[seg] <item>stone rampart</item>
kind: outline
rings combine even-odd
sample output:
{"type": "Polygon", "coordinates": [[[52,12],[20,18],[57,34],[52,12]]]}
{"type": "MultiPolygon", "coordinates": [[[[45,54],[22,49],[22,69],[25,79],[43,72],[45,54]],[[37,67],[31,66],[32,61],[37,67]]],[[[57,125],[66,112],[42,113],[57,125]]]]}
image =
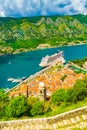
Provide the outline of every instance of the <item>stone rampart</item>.
{"type": "MultiPolygon", "coordinates": [[[[67,112],[66,112],[62,114],[57,115],[52,117],[42,118],[32,118],[23,120],[19,120],[5,121],[0,122],[0,130],[59,130],[60,127],[62,127],[77,123],[83,120],[86,121],[87,121],[87,106],[80,108],[67,112]]],[[[87,125],[86,123],[85,125],[87,125]]]]}

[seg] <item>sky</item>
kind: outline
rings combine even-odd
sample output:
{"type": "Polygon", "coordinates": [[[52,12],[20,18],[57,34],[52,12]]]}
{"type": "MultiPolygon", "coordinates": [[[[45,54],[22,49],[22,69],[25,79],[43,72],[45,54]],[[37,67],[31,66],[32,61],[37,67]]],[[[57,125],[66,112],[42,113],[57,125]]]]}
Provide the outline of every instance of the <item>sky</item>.
{"type": "Polygon", "coordinates": [[[58,15],[66,15],[83,14],[87,14],[87,0],[0,0],[0,17],[22,17],[41,16],[58,15]]]}

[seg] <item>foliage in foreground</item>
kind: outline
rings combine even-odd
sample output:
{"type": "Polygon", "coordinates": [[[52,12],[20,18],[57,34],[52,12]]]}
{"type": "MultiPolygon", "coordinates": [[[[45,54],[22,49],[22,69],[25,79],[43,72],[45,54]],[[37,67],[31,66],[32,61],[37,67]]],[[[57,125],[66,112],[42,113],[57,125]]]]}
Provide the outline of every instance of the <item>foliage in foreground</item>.
{"type": "Polygon", "coordinates": [[[42,102],[37,98],[28,98],[28,99],[23,96],[19,96],[9,100],[7,94],[2,91],[0,91],[0,119],[4,119],[6,120],[14,118],[27,117],[33,117],[41,115],[42,116],[49,116],[63,112],[67,111],[65,110],[69,110],[76,107],[75,106],[76,103],[79,108],[79,104],[86,102],[87,94],[87,77],[83,80],[77,80],[73,87],[67,90],[63,89],[57,90],[57,91],[53,93],[49,101],[43,102],[42,102]]]}
{"type": "Polygon", "coordinates": [[[23,96],[19,96],[17,97],[12,99],[9,104],[6,110],[6,116],[9,117],[20,117],[24,115],[27,116],[29,115],[29,111],[31,107],[30,106],[27,102],[27,99],[23,96]]]}
{"type": "Polygon", "coordinates": [[[37,101],[34,103],[30,112],[32,116],[38,115],[42,115],[44,112],[44,107],[43,103],[38,100],[39,101],[37,101]]]}
{"type": "Polygon", "coordinates": [[[67,90],[63,89],[61,89],[53,93],[51,97],[51,101],[52,103],[57,105],[58,104],[62,102],[77,103],[79,101],[85,100],[84,99],[86,96],[87,98],[87,78],[83,79],[85,80],[77,80],[73,87],[67,90]]]}

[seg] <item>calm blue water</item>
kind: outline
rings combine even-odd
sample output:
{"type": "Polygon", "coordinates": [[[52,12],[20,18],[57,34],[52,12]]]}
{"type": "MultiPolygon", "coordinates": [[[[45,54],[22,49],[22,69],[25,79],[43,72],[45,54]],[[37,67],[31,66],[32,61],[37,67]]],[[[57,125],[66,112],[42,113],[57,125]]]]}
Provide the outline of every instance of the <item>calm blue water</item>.
{"type": "Polygon", "coordinates": [[[63,50],[64,52],[64,56],[66,60],[67,61],[75,59],[80,59],[86,57],[87,57],[87,45],[78,45],[76,46],[71,46],[55,48],[41,50],[31,51],[33,52],[28,52],[20,54],[12,55],[0,56],[0,88],[4,87],[5,88],[12,88],[15,84],[16,86],[16,83],[8,82],[7,83],[7,79],[11,77],[14,78],[18,78],[27,77],[35,73],[41,69],[39,66],[40,60],[41,62],[42,57],[46,56],[47,54],[50,55],[54,53],[58,50],[63,50]]]}

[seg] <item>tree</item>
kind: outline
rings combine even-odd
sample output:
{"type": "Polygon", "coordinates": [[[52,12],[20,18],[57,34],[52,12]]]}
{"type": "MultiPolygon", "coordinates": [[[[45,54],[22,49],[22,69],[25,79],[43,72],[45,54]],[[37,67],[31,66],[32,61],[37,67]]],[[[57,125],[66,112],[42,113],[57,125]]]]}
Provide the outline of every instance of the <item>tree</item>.
{"type": "Polygon", "coordinates": [[[38,101],[35,102],[32,107],[31,112],[30,112],[32,116],[38,115],[42,115],[44,112],[44,107],[43,103],[38,100],[38,101]]]}
{"type": "Polygon", "coordinates": [[[66,74],[62,76],[61,80],[64,81],[67,76],[66,74]]]}
{"type": "Polygon", "coordinates": [[[67,96],[66,100],[67,102],[71,102],[72,104],[72,102],[77,103],[77,101],[85,100],[84,99],[86,96],[87,98],[87,90],[86,86],[87,86],[85,82],[83,81],[85,80],[77,80],[72,89],[67,90],[67,96]]]}
{"type": "Polygon", "coordinates": [[[76,94],[76,99],[77,101],[82,100],[87,96],[87,90],[86,86],[87,86],[85,82],[84,84],[84,80],[77,80],[73,87],[76,94]]]}
{"type": "Polygon", "coordinates": [[[6,103],[9,99],[7,94],[5,93],[3,89],[0,89],[0,102],[6,103]]]}
{"type": "Polygon", "coordinates": [[[75,103],[77,102],[76,93],[75,94],[76,90],[75,92],[73,88],[67,90],[66,102],[75,103]]]}
{"type": "Polygon", "coordinates": [[[84,80],[83,80],[86,85],[86,89],[87,87],[87,78],[86,76],[84,80]]]}
{"type": "Polygon", "coordinates": [[[8,104],[3,104],[1,105],[0,103],[0,119],[2,119],[6,118],[6,109],[8,104]]]}
{"type": "Polygon", "coordinates": [[[51,102],[56,105],[58,105],[62,102],[66,100],[66,90],[65,89],[61,89],[57,91],[52,94],[51,98],[51,102]]]}
{"type": "Polygon", "coordinates": [[[29,97],[27,100],[29,105],[33,106],[33,104],[39,100],[38,97],[29,97]]]}
{"type": "Polygon", "coordinates": [[[0,119],[1,119],[5,117],[5,112],[7,105],[8,107],[9,100],[8,96],[4,91],[4,89],[0,89],[0,119]]]}
{"type": "Polygon", "coordinates": [[[9,106],[7,108],[6,113],[8,117],[20,117],[24,115],[25,117],[25,115],[29,115],[29,112],[31,107],[28,105],[27,100],[24,96],[18,96],[18,97],[11,99],[9,106]]]}

